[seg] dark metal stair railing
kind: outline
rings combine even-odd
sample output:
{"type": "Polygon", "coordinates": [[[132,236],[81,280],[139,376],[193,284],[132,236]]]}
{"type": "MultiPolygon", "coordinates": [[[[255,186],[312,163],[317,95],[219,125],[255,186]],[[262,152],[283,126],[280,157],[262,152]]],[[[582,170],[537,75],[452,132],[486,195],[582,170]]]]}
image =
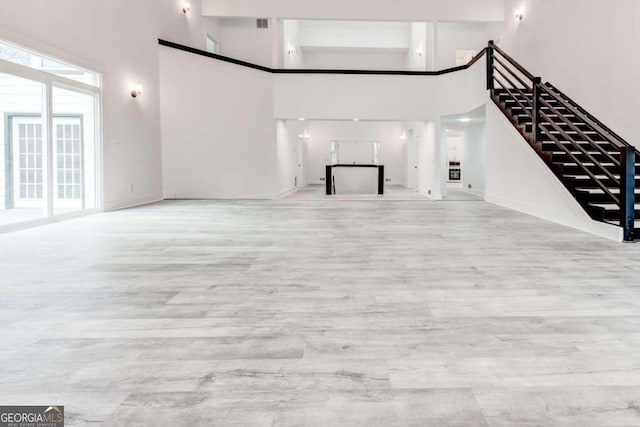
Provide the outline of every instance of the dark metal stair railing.
{"type": "MultiPolygon", "coordinates": [[[[620,210],[620,223],[625,241],[632,241],[640,236],[635,236],[635,171],[636,149],[616,134],[572,100],[549,83],[542,84],[542,79],[532,74],[490,40],[487,49],[487,88],[491,93],[491,98],[501,111],[509,118],[538,153],[566,185],[559,171],[554,168],[549,154],[543,152],[543,136],[547,138],[577,166],[620,210]],[[526,124],[522,127],[518,118],[519,114],[513,114],[507,106],[508,102],[522,110],[522,116],[531,121],[531,131],[529,132],[526,124]],[[581,129],[559,110],[568,111],[587,126],[596,136],[592,138],[587,132],[581,129]],[[592,155],[592,152],[599,152],[608,160],[619,173],[618,177],[592,155]],[[619,155],[619,160],[597,142],[601,139],[615,147],[619,155]],[[586,157],[597,171],[593,173],[586,164],[573,153],[586,157]],[[606,184],[607,179],[620,190],[617,197],[606,184]],[[571,131],[562,130],[562,125],[567,126],[571,131]],[[506,99],[501,106],[500,95],[506,99]],[[574,132],[576,136],[572,136],[569,132],[574,132]],[[604,180],[598,175],[604,175],[604,180]]],[[[567,187],[575,196],[576,189],[567,187]]]]}

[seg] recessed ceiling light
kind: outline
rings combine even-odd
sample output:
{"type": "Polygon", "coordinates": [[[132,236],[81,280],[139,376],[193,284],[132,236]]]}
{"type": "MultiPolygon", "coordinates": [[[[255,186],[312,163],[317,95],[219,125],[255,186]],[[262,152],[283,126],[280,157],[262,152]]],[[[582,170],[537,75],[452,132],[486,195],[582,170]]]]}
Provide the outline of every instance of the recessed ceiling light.
{"type": "Polygon", "coordinates": [[[299,121],[305,121],[305,118],[299,118],[299,121]]]}
{"type": "Polygon", "coordinates": [[[462,122],[469,122],[473,119],[469,118],[460,118],[459,121],[462,122]]]}
{"type": "Polygon", "coordinates": [[[358,122],[360,120],[356,118],[352,120],[355,122],[358,122]]]}

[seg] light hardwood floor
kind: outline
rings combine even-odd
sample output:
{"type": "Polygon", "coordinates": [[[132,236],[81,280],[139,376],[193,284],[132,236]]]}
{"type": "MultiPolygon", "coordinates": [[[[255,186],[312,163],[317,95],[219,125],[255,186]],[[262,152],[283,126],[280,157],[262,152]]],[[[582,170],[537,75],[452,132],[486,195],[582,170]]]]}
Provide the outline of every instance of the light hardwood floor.
{"type": "Polygon", "coordinates": [[[67,425],[161,426],[640,426],[640,245],[614,243],[482,202],[305,202],[284,200],[268,202],[176,201],[78,219],[0,236],[0,404],[66,405],[67,425]]]}

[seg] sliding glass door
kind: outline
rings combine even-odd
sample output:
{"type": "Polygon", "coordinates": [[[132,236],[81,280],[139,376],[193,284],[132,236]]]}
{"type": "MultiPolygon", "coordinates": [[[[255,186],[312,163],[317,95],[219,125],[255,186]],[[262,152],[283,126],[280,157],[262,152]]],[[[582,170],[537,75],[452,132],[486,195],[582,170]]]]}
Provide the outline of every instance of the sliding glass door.
{"type": "Polygon", "coordinates": [[[37,219],[47,216],[47,207],[45,181],[47,175],[46,148],[46,133],[47,127],[44,119],[46,86],[42,83],[0,72],[0,114],[3,118],[0,122],[0,135],[4,135],[4,143],[0,144],[0,226],[37,219]]]}
{"type": "Polygon", "coordinates": [[[93,96],[65,89],[53,87],[53,181],[53,198],[54,214],[64,213],[86,209],[96,208],[96,153],[95,100],[93,96]]]}
{"type": "Polygon", "coordinates": [[[7,226],[100,207],[99,174],[100,167],[99,132],[99,75],[0,41],[0,231],[7,226]]]}

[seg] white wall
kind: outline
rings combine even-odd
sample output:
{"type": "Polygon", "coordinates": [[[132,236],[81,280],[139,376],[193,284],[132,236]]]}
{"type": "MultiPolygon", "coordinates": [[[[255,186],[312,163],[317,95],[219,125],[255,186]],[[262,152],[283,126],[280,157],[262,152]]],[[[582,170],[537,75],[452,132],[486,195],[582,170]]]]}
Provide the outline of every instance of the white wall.
{"type": "Polygon", "coordinates": [[[486,188],[485,199],[490,202],[614,240],[622,241],[621,228],[599,222],[593,221],[557,178],[516,130],[504,115],[491,103],[487,104],[486,137],[486,188]]]}
{"type": "Polygon", "coordinates": [[[406,55],[407,69],[413,71],[422,71],[427,70],[427,64],[431,64],[433,51],[431,43],[427,41],[427,34],[431,35],[433,31],[433,23],[415,22],[410,24],[410,42],[409,49],[406,55]]]}
{"type": "Polygon", "coordinates": [[[265,29],[262,28],[258,29],[256,25],[256,18],[242,18],[226,17],[218,19],[218,31],[220,46],[220,54],[260,65],[267,67],[273,67],[274,35],[276,31],[274,27],[274,22],[270,20],[269,28],[265,29]]]}
{"type": "Polygon", "coordinates": [[[410,43],[410,23],[399,22],[334,21],[328,20],[283,20],[284,34],[283,54],[285,68],[343,69],[407,70],[407,55],[410,43]],[[289,53],[289,48],[293,48],[295,52],[289,53]]]}
{"type": "Polygon", "coordinates": [[[402,174],[402,147],[403,143],[401,139],[404,128],[402,122],[374,121],[326,121],[306,120],[305,126],[308,133],[306,164],[309,183],[317,184],[324,183],[321,179],[325,177],[325,167],[330,161],[330,144],[331,140],[344,141],[376,141],[381,143],[382,149],[382,161],[385,166],[385,178],[391,180],[385,184],[396,185],[401,185],[403,181],[402,174]]]}
{"type": "Polygon", "coordinates": [[[497,39],[501,30],[501,24],[497,23],[436,23],[437,38],[435,50],[435,69],[440,70],[450,68],[456,66],[456,50],[474,50],[477,55],[486,46],[489,40],[497,39]]]}
{"type": "Polygon", "coordinates": [[[283,42],[281,50],[283,53],[283,68],[303,68],[305,62],[299,42],[299,21],[295,20],[283,20],[281,21],[283,36],[283,42]]]}
{"type": "Polygon", "coordinates": [[[464,140],[464,146],[462,158],[462,183],[465,190],[481,195],[485,194],[485,123],[466,127],[463,138],[464,140]]]}
{"type": "Polygon", "coordinates": [[[276,126],[273,117],[273,78],[271,74],[168,48],[161,48],[160,55],[161,74],[162,152],[165,195],[169,198],[274,198],[278,192],[276,126]]]}
{"type": "Polygon", "coordinates": [[[446,141],[446,146],[447,164],[451,161],[462,162],[463,155],[464,149],[464,133],[452,132],[448,132],[445,139],[446,141]]]}
{"type": "Polygon", "coordinates": [[[215,17],[203,17],[202,20],[205,34],[209,35],[218,43],[218,47],[220,47],[221,38],[220,25],[220,19],[215,17]]]}
{"type": "Polygon", "coordinates": [[[362,20],[407,21],[501,21],[504,13],[503,0],[398,0],[391,2],[387,0],[327,0],[310,4],[309,0],[203,0],[203,14],[213,16],[257,16],[306,19],[362,20]]]}
{"type": "Polygon", "coordinates": [[[380,21],[376,22],[364,21],[303,20],[302,20],[299,23],[299,45],[307,47],[336,47],[359,48],[404,49],[408,48],[410,41],[410,23],[404,22],[392,22],[380,21]]]}
{"type": "Polygon", "coordinates": [[[637,53],[640,42],[640,3],[636,0],[619,0],[606,2],[599,0],[505,0],[505,26],[501,44],[512,56],[533,73],[552,83],[579,103],[633,145],[640,146],[640,110],[637,97],[640,92],[640,57],[637,53]],[[523,9],[526,14],[521,22],[514,18],[515,9],[523,9]]]}
{"type": "Polygon", "coordinates": [[[486,100],[485,62],[479,61],[471,69],[441,76],[386,76],[364,75],[329,75],[325,74],[303,75],[274,75],[275,116],[279,118],[294,118],[303,117],[317,119],[332,119],[351,120],[355,118],[366,120],[410,121],[438,120],[440,116],[470,111],[484,104],[486,100]]]}
{"type": "Polygon", "coordinates": [[[187,15],[182,14],[179,0],[140,0],[133,2],[126,0],[92,1],[62,0],[25,0],[18,3],[6,1],[0,3],[0,38],[4,38],[82,66],[103,72],[103,124],[105,208],[112,209],[162,199],[158,51],[157,38],[162,38],[204,48],[204,32],[201,25],[199,1],[192,1],[192,12],[187,15]],[[135,100],[130,97],[131,84],[136,81],[143,82],[145,90],[143,96],[135,100]]]}
{"type": "Polygon", "coordinates": [[[407,55],[405,51],[401,51],[378,49],[358,50],[360,49],[309,49],[303,48],[304,62],[304,68],[315,69],[345,69],[368,70],[406,70],[407,55]]]}

